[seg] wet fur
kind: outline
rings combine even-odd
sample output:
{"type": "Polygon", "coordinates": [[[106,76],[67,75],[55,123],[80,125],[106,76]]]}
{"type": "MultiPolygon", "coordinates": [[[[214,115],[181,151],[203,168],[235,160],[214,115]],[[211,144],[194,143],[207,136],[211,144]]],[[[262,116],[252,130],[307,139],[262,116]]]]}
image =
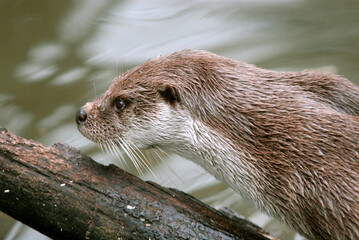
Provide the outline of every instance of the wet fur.
{"type": "Polygon", "coordinates": [[[121,139],[140,148],[150,148],[156,146],[167,149],[183,156],[199,164],[212,174],[255,203],[257,207],[284,221],[309,239],[359,239],[359,88],[346,79],[331,74],[304,72],[299,73],[270,71],[202,51],[187,50],[150,60],[115,79],[104,95],[83,107],[88,113],[88,120],[78,128],[89,139],[101,143],[121,139]],[[126,100],[126,106],[120,114],[114,112],[112,104],[118,96],[126,100]]]}

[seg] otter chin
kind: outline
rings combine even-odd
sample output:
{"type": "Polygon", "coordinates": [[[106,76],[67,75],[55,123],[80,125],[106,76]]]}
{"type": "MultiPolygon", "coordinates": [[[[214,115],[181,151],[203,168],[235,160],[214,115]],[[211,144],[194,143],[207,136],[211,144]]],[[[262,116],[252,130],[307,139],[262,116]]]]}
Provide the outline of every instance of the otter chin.
{"type": "Polygon", "coordinates": [[[196,163],[220,180],[224,182],[240,194],[254,202],[258,208],[283,221],[309,239],[359,239],[359,88],[348,80],[332,74],[308,72],[276,72],[219,56],[205,51],[185,50],[152,59],[114,79],[105,93],[97,99],[88,103],[79,110],[76,117],[79,131],[87,138],[103,145],[142,148],[161,148],[180,155],[196,163]]]}

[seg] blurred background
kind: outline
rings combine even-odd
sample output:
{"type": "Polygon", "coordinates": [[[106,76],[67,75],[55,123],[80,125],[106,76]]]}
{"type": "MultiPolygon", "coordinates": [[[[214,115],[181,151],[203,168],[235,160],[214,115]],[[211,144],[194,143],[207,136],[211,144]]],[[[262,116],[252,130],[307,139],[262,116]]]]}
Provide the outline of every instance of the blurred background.
{"type": "MultiPolygon", "coordinates": [[[[141,175],[128,160],[121,160],[102,151],[79,134],[74,120],[77,109],[86,102],[94,99],[104,92],[113,78],[129,69],[151,58],[187,48],[208,50],[227,57],[254,64],[260,67],[281,71],[297,71],[310,69],[334,72],[359,84],[359,1],[313,0],[194,0],[190,1],[174,0],[131,0],[126,1],[104,0],[51,1],[29,0],[1,0],[0,8],[0,125],[17,134],[49,146],[60,140],[79,149],[103,164],[115,163],[146,180],[151,180],[163,185],[180,189],[213,206],[228,206],[264,228],[272,234],[283,239],[303,239],[280,223],[256,210],[253,205],[190,162],[173,155],[162,154],[163,161],[155,161],[156,156],[148,155],[153,173],[144,168],[141,175]]],[[[0,239],[12,240],[47,239],[46,237],[0,212],[0,239]]]]}

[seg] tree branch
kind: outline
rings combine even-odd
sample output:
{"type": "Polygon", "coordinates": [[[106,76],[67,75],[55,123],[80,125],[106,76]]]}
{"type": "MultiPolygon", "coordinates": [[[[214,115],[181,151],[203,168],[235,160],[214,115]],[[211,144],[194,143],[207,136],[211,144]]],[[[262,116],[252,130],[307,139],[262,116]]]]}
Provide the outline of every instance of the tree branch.
{"type": "Polygon", "coordinates": [[[269,239],[260,228],[244,219],[218,211],[206,205],[194,198],[178,190],[165,188],[151,182],[145,182],[113,165],[105,166],[97,163],[77,150],[60,142],[50,147],[46,147],[36,142],[19,137],[0,127],[0,210],[20,221],[54,239],[206,239],[269,239]]]}

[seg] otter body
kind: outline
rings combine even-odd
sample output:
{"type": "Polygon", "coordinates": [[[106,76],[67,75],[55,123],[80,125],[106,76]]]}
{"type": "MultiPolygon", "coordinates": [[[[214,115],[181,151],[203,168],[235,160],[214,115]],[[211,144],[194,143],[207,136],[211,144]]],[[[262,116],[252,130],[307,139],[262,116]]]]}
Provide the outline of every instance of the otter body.
{"type": "Polygon", "coordinates": [[[346,79],[330,74],[303,72],[299,73],[270,71],[203,51],[184,50],[167,56],[161,56],[148,61],[113,80],[108,90],[96,100],[87,104],[78,111],[77,120],[79,129],[84,136],[98,143],[122,146],[131,145],[140,148],[158,147],[169,150],[195,162],[219,179],[247,198],[251,199],[257,207],[282,220],[309,239],[359,239],[359,88],[346,79]]]}

